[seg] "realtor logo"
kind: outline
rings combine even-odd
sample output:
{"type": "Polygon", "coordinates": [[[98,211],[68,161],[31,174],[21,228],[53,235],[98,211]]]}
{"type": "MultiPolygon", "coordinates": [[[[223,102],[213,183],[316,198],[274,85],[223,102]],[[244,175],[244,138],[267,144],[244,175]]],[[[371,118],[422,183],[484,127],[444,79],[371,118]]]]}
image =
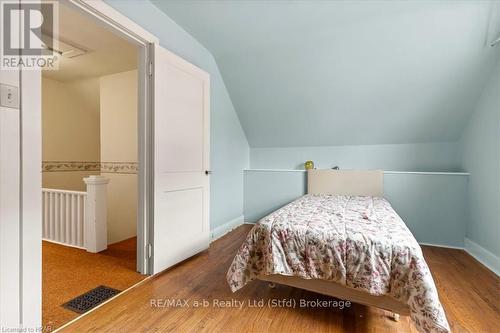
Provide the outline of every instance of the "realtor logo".
{"type": "Polygon", "coordinates": [[[0,0],[1,33],[0,46],[0,69],[14,69],[19,68],[23,70],[35,70],[40,69],[53,70],[57,69],[58,61],[58,42],[56,33],[58,28],[58,5],[57,1],[50,1],[38,2],[22,0],[18,1],[0,0]]]}

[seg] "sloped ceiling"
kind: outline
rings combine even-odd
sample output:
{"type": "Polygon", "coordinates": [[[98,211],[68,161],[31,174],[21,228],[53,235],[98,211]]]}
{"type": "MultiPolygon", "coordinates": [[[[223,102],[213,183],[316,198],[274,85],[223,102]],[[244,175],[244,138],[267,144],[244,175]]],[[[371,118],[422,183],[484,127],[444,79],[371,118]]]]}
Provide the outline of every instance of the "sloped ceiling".
{"type": "Polygon", "coordinates": [[[157,0],[153,3],[190,33],[212,52],[218,64],[250,145],[257,147],[348,145],[353,144],[388,144],[449,141],[458,140],[499,55],[500,46],[491,49],[487,44],[499,33],[494,2],[484,1],[226,1],[171,1],[157,0]]]}
{"type": "Polygon", "coordinates": [[[73,58],[60,58],[58,70],[43,70],[43,76],[52,79],[60,81],[70,81],[106,75],[131,70],[137,68],[137,58],[138,50],[136,46],[130,42],[113,33],[86,16],[68,7],[64,3],[60,3],[59,8],[59,40],[86,51],[86,54],[73,58]]]}

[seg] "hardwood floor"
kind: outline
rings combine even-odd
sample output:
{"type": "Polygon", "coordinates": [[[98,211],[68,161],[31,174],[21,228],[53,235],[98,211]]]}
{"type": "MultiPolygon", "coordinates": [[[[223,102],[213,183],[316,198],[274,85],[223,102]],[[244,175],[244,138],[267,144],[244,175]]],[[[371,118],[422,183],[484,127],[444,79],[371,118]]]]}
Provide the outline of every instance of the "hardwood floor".
{"type": "MultiPolygon", "coordinates": [[[[397,322],[393,321],[385,311],[356,304],[343,310],[330,308],[250,307],[253,301],[278,299],[335,300],[328,297],[281,285],[271,290],[263,281],[254,281],[232,295],[224,278],[235,253],[251,226],[245,224],[212,244],[210,249],[145,282],[92,312],[67,327],[62,329],[66,332],[235,332],[417,332],[407,316],[397,322]],[[234,300],[243,302],[244,306],[224,308],[213,306],[219,300],[234,300]],[[187,300],[190,306],[168,307],[164,306],[168,300],[187,300]],[[195,307],[195,301],[199,301],[201,306],[203,299],[211,305],[195,307]]],[[[498,332],[500,319],[499,308],[499,278],[463,251],[443,248],[424,247],[424,253],[434,277],[453,332],[498,332]]]]}
{"type": "Polygon", "coordinates": [[[89,253],[84,250],[43,241],[42,246],[42,323],[45,331],[49,332],[76,318],[80,315],[61,306],[61,305],[78,296],[100,285],[105,285],[120,290],[124,290],[145,278],[144,276],[136,272],[136,239],[133,238],[109,245],[108,249],[99,253],[89,253]]]}

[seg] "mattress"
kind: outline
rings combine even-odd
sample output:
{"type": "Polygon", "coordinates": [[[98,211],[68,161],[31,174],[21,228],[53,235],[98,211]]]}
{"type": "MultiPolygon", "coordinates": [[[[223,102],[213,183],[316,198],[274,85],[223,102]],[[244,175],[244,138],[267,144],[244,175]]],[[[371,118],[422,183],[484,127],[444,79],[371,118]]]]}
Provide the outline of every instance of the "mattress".
{"type": "Polygon", "coordinates": [[[449,332],[449,326],[439,300],[436,287],[419,245],[407,227],[385,198],[377,197],[326,195],[307,194],[260,220],[252,229],[237,253],[227,273],[227,280],[233,292],[241,288],[250,281],[264,275],[276,274],[299,277],[305,279],[319,279],[334,282],[375,295],[388,295],[409,306],[410,315],[418,330],[422,332],[449,332]]]}

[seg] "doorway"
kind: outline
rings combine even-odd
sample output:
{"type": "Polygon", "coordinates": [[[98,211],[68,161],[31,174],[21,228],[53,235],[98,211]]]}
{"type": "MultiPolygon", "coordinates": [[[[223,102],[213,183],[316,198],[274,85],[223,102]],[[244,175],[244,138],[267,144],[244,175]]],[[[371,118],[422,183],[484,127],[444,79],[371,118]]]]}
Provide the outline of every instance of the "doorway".
{"type": "MultiPolygon", "coordinates": [[[[68,0],[63,2],[55,2],[77,11],[101,26],[132,43],[138,48],[137,85],[138,94],[137,125],[138,154],[137,159],[137,246],[136,251],[137,271],[143,274],[152,274],[163,270],[207,248],[209,244],[210,152],[210,81],[208,73],[160,46],[159,39],[103,1],[68,0]]],[[[0,263],[2,277],[0,307],[2,325],[13,326],[20,324],[24,327],[40,330],[41,324],[41,293],[42,205],[41,166],[42,162],[41,143],[41,71],[37,68],[26,70],[20,67],[9,71],[1,70],[0,82],[19,88],[19,106],[6,110],[2,107],[0,151],[2,155],[1,174],[2,181],[0,213],[10,218],[2,224],[3,236],[2,248],[10,252],[0,263]]],[[[102,197],[103,179],[90,176],[93,189],[87,191],[87,196],[102,197]]],[[[13,30],[13,38],[20,41],[22,20],[13,20],[20,27],[13,30]]],[[[93,208],[94,216],[103,216],[103,210],[93,208]]],[[[69,207],[78,206],[71,198],[69,207]]],[[[58,205],[57,213],[66,216],[58,205]]],[[[102,200],[88,200],[93,205],[102,200]]],[[[93,244],[100,244],[95,237],[93,244]]],[[[21,16],[24,10],[15,12],[21,16]]],[[[94,236],[102,233],[94,232],[94,236]]]]}
{"type": "Polygon", "coordinates": [[[95,21],[90,17],[61,2],[59,9],[59,31],[58,70],[42,70],[42,323],[47,330],[56,329],[145,278],[141,269],[142,253],[136,249],[143,247],[138,240],[140,195],[139,178],[140,163],[139,158],[139,71],[140,47],[95,21]],[[93,304],[88,300],[97,298],[101,298],[93,304]]]}

